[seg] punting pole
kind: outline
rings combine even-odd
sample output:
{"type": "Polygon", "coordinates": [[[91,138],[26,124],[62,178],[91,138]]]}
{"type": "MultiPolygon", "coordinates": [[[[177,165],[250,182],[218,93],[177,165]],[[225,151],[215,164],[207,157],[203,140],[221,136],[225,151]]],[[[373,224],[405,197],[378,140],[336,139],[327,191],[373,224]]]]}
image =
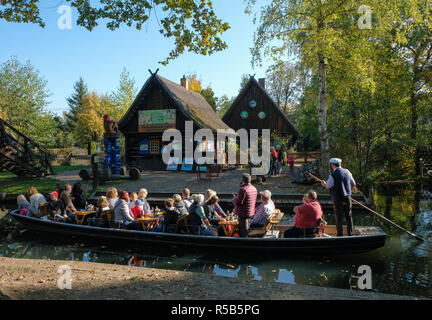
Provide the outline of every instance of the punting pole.
{"type": "MultiPolygon", "coordinates": [[[[398,225],[392,221],[380,214],[368,207],[364,205],[358,201],[352,198],[351,199],[352,201],[357,204],[364,208],[373,213],[385,221],[391,224],[401,230],[405,232],[419,241],[424,242],[425,240],[419,236],[409,231],[398,225]]],[[[320,182],[323,181],[310,173],[309,175],[316,180],[320,182]]]]}

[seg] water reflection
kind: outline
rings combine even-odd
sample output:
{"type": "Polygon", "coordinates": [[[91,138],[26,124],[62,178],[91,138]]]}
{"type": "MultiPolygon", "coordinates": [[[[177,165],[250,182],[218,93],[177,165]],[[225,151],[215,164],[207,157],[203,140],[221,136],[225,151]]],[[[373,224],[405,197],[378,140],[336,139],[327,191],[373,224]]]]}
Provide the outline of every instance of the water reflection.
{"type": "MultiPolygon", "coordinates": [[[[424,196],[426,190],[432,190],[429,186],[388,186],[384,189],[378,189],[375,195],[376,210],[408,230],[415,232],[430,241],[422,243],[415,241],[408,235],[381,221],[371,214],[355,214],[354,225],[370,225],[377,224],[389,234],[388,241],[383,248],[365,254],[337,256],[283,256],[261,257],[246,255],[227,256],[223,254],[209,254],[180,249],[175,247],[161,249],[154,247],[142,248],[135,245],[129,248],[117,247],[112,244],[89,242],[83,242],[76,238],[67,238],[52,235],[46,236],[28,230],[24,230],[9,218],[0,219],[0,255],[18,258],[71,260],[121,264],[137,267],[147,267],[214,274],[221,276],[260,281],[267,281],[341,288],[356,290],[357,272],[360,265],[368,265],[372,268],[373,291],[387,293],[402,294],[432,298],[432,200],[424,196]]],[[[329,212],[325,212],[328,223],[334,223],[334,216],[329,212]]],[[[292,221],[293,215],[286,214],[288,221],[292,221]]]]}

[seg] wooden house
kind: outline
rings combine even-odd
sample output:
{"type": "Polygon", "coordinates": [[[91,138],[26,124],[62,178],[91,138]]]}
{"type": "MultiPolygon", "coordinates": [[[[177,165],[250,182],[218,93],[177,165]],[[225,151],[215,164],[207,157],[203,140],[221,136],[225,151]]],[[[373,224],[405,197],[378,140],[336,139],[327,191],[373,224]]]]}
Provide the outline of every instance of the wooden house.
{"type": "Polygon", "coordinates": [[[259,83],[252,75],[249,80],[236,98],[231,106],[222,118],[227,125],[236,131],[243,128],[249,131],[251,129],[259,129],[259,136],[262,129],[269,129],[273,132],[276,131],[290,140],[291,144],[294,144],[299,135],[298,131],[283,112],[279,106],[274,102],[265,89],[265,79],[259,79],[259,83]]]}
{"type": "MultiPolygon", "coordinates": [[[[162,135],[165,130],[171,128],[178,129],[183,135],[182,153],[184,159],[185,147],[185,121],[193,121],[193,134],[197,130],[203,128],[210,129],[214,134],[219,129],[230,129],[218,116],[202,95],[189,89],[187,80],[184,76],[178,84],[162,77],[156,73],[152,73],[151,77],[147,80],[129,109],[119,123],[119,128],[125,137],[125,160],[127,167],[135,167],[141,170],[168,170],[167,166],[162,159],[163,147],[171,142],[162,142],[162,135]]],[[[190,170],[196,170],[195,162],[187,166],[190,170]]],[[[171,167],[172,170],[182,170],[182,163],[179,163],[177,168],[171,167]]],[[[219,151],[223,150],[222,146],[218,146],[219,151]]],[[[198,143],[194,140],[194,149],[198,143]]],[[[205,142],[201,146],[208,146],[205,142]]]]}

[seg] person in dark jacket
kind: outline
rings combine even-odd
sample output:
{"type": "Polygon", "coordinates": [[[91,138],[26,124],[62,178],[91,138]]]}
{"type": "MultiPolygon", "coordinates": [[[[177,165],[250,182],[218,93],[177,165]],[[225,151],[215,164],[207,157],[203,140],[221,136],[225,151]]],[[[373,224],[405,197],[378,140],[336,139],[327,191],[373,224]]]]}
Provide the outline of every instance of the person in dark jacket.
{"type": "Polygon", "coordinates": [[[356,184],[350,171],[341,167],[342,160],[337,158],[333,158],[329,160],[333,171],[327,181],[321,181],[321,185],[330,191],[334,209],[337,231],[337,236],[343,236],[343,219],[345,218],[347,225],[347,232],[350,237],[353,231],[351,192],[352,189],[356,184]]]}
{"type": "Polygon", "coordinates": [[[251,220],[255,212],[255,206],[257,198],[258,193],[256,188],[251,184],[251,175],[245,172],[242,177],[241,187],[239,191],[237,196],[233,199],[233,203],[235,207],[235,214],[238,216],[240,233],[240,237],[247,237],[250,226],[251,220]]]}
{"type": "Polygon", "coordinates": [[[81,183],[77,182],[79,183],[75,183],[72,189],[71,195],[73,204],[74,204],[75,208],[80,209],[84,209],[86,206],[86,197],[83,192],[81,183]]]}
{"type": "Polygon", "coordinates": [[[48,202],[48,214],[50,218],[52,218],[57,214],[66,218],[66,216],[64,216],[64,206],[62,201],[58,199],[58,192],[56,191],[54,191],[49,194],[50,195],[50,199],[48,202]]]}
{"type": "Polygon", "coordinates": [[[283,158],[283,152],[280,146],[281,145],[277,145],[276,150],[277,154],[276,167],[276,175],[277,175],[281,174],[282,170],[283,158]]]}
{"type": "Polygon", "coordinates": [[[212,236],[216,236],[217,232],[211,225],[208,219],[205,214],[203,207],[204,199],[204,195],[198,194],[195,201],[191,205],[189,209],[189,219],[188,224],[190,227],[191,233],[198,235],[212,236]]]}
{"type": "Polygon", "coordinates": [[[165,205],[164,216],[163,220],[154,231],[157,232],[175,232],[176,228],[177,221],[180,215],[180,213],[178,209],[174,207],[174,201],[172,198],[168,198],[165,202],[165,205]]]}

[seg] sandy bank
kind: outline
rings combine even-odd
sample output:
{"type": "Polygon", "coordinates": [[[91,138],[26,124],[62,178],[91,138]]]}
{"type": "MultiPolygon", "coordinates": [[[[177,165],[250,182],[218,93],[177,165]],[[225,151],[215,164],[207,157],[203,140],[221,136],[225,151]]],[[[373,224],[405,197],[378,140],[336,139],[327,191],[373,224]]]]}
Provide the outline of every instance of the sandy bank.
{"type": "Polygon", "coordinates": [[[235,299],[282,300],[359,299],[366,300],[411,299],[416,299],[412,297],[382,294],[367,292],[299,285],[294,285],[260,281],[234,279],[205,274],[176,271],[83,262],[44,260],[17,259],[0,257],[0,299],[65,299],[69,300],[80,299],[155,299],[162,300],[179,299],[183,300],[200,299],[221,299],[226,300],[235,299]],[[58,280],[64,273],[58,273],[59,267],[64,265],[69,266],[71,270],[72,288],[62,290],[58,288],[58,280]]]}

